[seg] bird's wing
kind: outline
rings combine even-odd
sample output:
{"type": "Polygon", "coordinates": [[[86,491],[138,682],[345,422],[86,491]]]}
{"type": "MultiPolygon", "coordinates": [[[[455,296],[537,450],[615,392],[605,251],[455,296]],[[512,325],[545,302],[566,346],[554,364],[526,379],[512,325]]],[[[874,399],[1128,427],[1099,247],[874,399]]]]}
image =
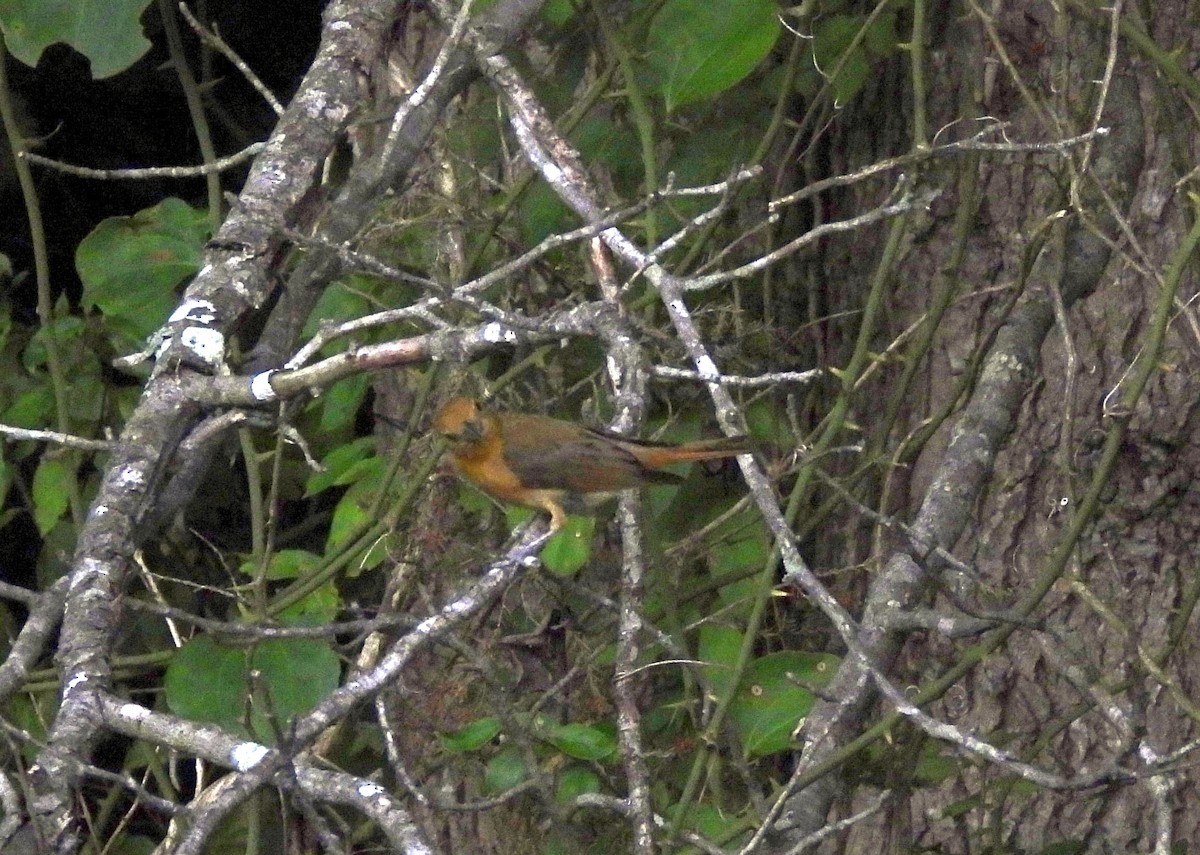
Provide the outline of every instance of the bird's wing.
{"type": "Polygon", "coordinates": [[[539,489],[558,489],[575,493],[613,492],[649,483],[675,482],[680,478],[670,473],[652,471],[643,466],[634,455],[603,433],[556,421],[538,419],[527,422],[510,417],[504,428],[504,461],[525,487],[539,489]]]}

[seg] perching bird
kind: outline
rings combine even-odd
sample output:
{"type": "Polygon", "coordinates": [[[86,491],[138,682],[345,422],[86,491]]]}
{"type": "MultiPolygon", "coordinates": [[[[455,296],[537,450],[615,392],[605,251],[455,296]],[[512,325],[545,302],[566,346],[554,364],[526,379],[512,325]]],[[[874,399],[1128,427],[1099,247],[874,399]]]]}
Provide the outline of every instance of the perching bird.
{"type": "Polygon", "coordinates": [[[568,508],[627,489],[658,483],[679,483],[683,477],[660,469],[674,463],[730,457],[752,451],[748,437],[717,438],[674,445],[632,439],[542,415],[481,411],[475,401],[457,396],[447,401],[435,416],[433,428],[449,441],[450,455],[459,473],[495,499],[550,513],[552,532],[564,527],[568,508]]]}

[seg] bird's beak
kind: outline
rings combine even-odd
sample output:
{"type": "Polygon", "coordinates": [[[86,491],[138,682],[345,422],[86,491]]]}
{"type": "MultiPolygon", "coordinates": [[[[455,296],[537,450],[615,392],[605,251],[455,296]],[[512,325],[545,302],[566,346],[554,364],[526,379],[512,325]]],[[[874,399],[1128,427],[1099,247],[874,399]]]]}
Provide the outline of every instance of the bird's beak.
{"type": "Polygon", "coordinates": [[[482,424],[476,420],[464,422],[462,427],[462,431],[458,438],[459,440],[473,443],[482,440],[484,435],[482,424]]]}

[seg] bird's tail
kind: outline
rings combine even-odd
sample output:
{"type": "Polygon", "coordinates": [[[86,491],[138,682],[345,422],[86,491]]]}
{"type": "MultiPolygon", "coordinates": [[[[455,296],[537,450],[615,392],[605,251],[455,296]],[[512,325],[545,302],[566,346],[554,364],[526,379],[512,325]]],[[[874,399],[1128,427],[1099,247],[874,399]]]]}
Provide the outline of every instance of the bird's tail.
{"type": "Polygon", "coordinates": [[[646,468],[654,469],[674,463],[725,458],[747,453],[751,453],[755,450],[754,443],[748,436],[739,436],[700,440],[673,446],[639,445],[634,454],[646,468]]]}

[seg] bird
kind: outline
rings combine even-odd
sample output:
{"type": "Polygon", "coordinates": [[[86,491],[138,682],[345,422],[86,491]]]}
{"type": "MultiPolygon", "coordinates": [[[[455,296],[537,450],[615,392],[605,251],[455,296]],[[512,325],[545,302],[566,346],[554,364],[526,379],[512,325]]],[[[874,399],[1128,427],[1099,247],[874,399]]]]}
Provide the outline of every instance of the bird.
{"type": "Polygon", "coordinates": [[[450,459],[460,475],[497,500],[549,513],[551,534],[567,523],[567,509],[577,510],[627,489],[650,485],[682,482],[683,477],[661,468],[676,463],[732,457],[753,451],[749,437],[739,436],[708,439],[674,445],[630,438],[543,415],[486,411],[470,398],[453,396],[440,407],[433,421],[434,430],[448,441],[450,459]]]}

